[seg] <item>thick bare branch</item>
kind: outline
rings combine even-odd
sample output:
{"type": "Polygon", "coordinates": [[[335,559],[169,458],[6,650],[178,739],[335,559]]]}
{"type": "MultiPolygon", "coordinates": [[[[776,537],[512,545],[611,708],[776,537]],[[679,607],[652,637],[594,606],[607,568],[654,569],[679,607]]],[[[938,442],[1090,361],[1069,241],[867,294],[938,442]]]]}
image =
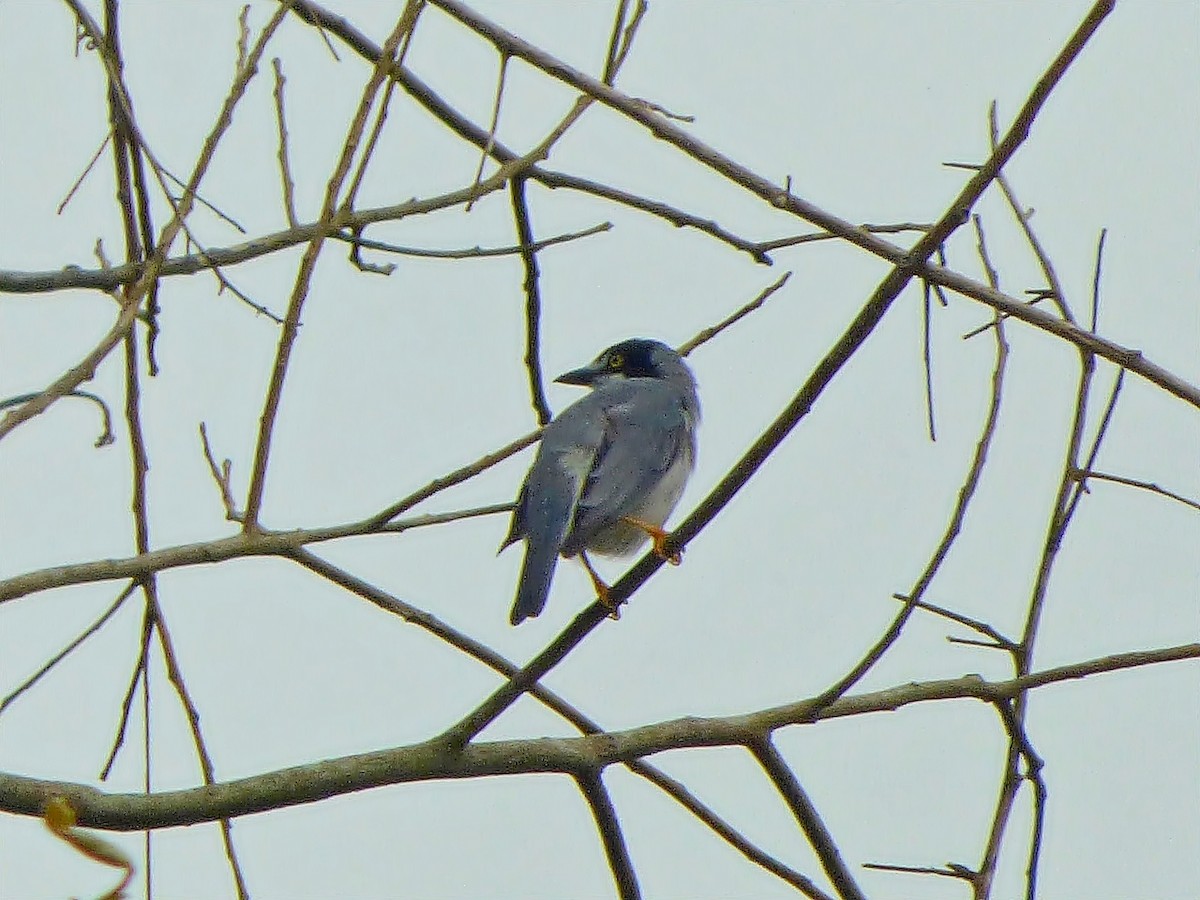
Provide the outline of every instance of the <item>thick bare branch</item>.
{"type": "Polygon", "coordinates": [[[148,795],[105,793],[84,785],[0,774],[0,810],[16,814],[38,816],[50,796],[64,795],[77,810],[81,825],[112,830],[137,830],[194,824],[312,802],[385,785],[508,774],[562,773],[570,775],[672,749],[744,745],[782,727],[814,721],[892,711],[917,703],[967,699],[993,704],[1057,683],[1117,671],[1175,661],[1200,659],[1200,643],[1095,658],[1004,681],[988,681],[974,675],[950,680],[901,684],[882,691],[847,697],[823,708],[814,699],[727,717],[678,719],[618,732],[574,738],[547,738],[473,743],[462,748],[441,740],[327,760],[210,786],[148,795]]]}

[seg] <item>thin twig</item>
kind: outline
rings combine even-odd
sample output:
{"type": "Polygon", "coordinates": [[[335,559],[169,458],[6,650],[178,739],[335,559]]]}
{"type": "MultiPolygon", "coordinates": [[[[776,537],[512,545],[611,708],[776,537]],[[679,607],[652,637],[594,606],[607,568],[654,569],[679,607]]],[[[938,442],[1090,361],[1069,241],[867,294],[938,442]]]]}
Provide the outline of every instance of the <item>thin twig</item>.
{"type": "Polygon", "coordinates": [[[842,857],[838,844],[825,825],[812,801],[792,770],[768,736],[748,744],[748,749],[756,759],[792,812],[839,896],[847,900],[866,900],[866,896],[860,888],[842,857]]]}
{"type": "Polygon", "coordinates": [[[1091,470],[1095,463],[1102,442],[1111,423],[1123,384],[1124,370],[1118,370],[1098,426],[1096,434],[1083,464],[1066,473],[1064,477],[1075,479],[1076,485],[1066,509],[1065,517],[1069,518],[1080,501],[1083,494],[1087,493],[1085,483],[1077,478],[1076,472],[1091,470]]]}
{"type": "MultiPolygon", "coordinates": [[[[341,203],[343,210],[349,210],[355,207],[358,194],[370,163],[373,159],[387,118],[396,82],[392,78],[387,78],[379,101],[375,119],[356,168],[341,203]]],[[[400,66],[406,56],[416,30],[418,20],[423,8],[421,0],[415,0],[405,11],[406,20],[405,31],[390,67],[400,66]]]]}
{"type": "Polygon", "coordinates": [[[534,247],[535,241],[525,191],[525,176],[519,175],[510,181],[509,192],[525,276],[523,286],[526,299],[525,308],[525,321],[526,341],[524,362],[528,377],[531,402],[539,427],[544,426],[550,421],[552,414],[546,398],[540,353],[540,335],[541,301],[539,282],[539,268],[534,247]]]}
{"type": "MultiPolygon", "coordinates": [[[[225,222],[241,234],[248,234],[247,229],[239,221],[212,202],[208,200],[201,194],[197,194],[194,199],[197,204],[207,209],[219,219],[225,222]]],[[[184,193],[188,189],[185,182],[155,160],[154,164],[156,171],[168,180],[176,184],[184,193]]],[[[178,196],[168,193],[167,197],[177,203],[182,200],[183,193],[178,196]]]]}
{"type": "MultiPolygon", "coordinates": [[[[502,52],[500,56],[495,94],[491,120],[488,130],[488,139],[482,150],[473,183],[479,185],[482,178],[483,169],[495,143],[495,136],[499,118],[509,59],[509,55],[502,52]]],[[[474,198],[467,203],[466,211],[470,212],[474,203],[474,198]]]]}
{"type": "Polygon", "coordinates": [[[103,140],[92,157],[56,209],[56,215],[62,215],[71,200],[94,167],[112,138],[112,130],[105,133],[103,140]]]}
{"type": "Polygon", "coordinates": [[[1094,334],[1097,330],[1099,310],[1103,252],[1107,235],[1107,228],[1102,228],[1097,243],[1096,260],[1094,269],[1091,310],[1089,329],[1094,334]]]}
{"type": "Polygon", "coordinates": [[[931,442],[937,442],[936,430],[932,367],[932,290],[930,282],[922,280],[922,356],[928,433],[931,442]]]}
{"type": "Polygon", "coordinates": [[[1200,501],[1189,498],[1164,488],[1156,483],[1103,472],[1090,468],[1078,470],[1072,474],[1079,481],[1085,484],[1089,480],[1100,480],[1128,486],[1147,491],[1181,503],[1200,512],[1200,501]]]}
{"type": "Polygon", "coordinates": [[[200,422],[199,429],[204,455],[213,478],[218,487],[225,510],[227,521],[243,522],[243,517],[237,509],[232,490],[231,482],[232,462],[229,458],[225,458],[219,469],[208,438],[205,422],[200,422]]]}
{"type": "Polygon", "coordinates": [[[676,351],[682,356],[686,357],[696,349],[762,306],[766,300],[785,285],[793,273],[788,271],[770,285],[762,290],[757,296],[717,324],[703,329],[690,339],[679,346],[676,351]]]}
{"type": "Polygon", "coordinates": [[[295,207],[294,194],[294,181],[292,176],[288,152],[288,133],[286,125],[284,89],[286,81],[280,58],[274,57],[273,64],[275,79],[274,97],[279,144],[277,153],[280,169],[283,204],[289,227],[296,228],[299,223],[295,207]]]}
{"type": "MultiPolygon", "coordinates": [[[[94,445],[97,449],[113,443],[115,439],[112,429],[112,422],[111,413],[107,404],[102,398],[91,392],[79,389],[74,389],[64,393],[63,398],[75,397],[88,400],[95,404],[101,412],[103,428],[101,434],[94,440],[94,445]]],[[[40,395],[36,393],[25,393],[0,400],[0,409],[18,406],[35,399],[40,395]]]]}
{"type": "MultiPolygon", "coordinates": [[[[1016,649],[1017,644],[1005,636],[992,626],[984,622],[946,608],[920,600],[914,600],[901,594],[892,594],[893,598],[903,603],[910,603],[917,608],[965,626],[988,638],[991,643],[985,644],[977,641],[974,645],[992,647],[1012,652],[1016,649]]],[[[967,643],[958,639],[957,643],[967,643]]]]}
{"type": "MultiPolygon", "coordinates": [[[[325,233],[319,233],[310,240],[301,259],[282,328],[263,406],[244,512],[244,529],[249,530],[258,528],[273,433],[292,350],[299,332],[300,319],[317,260],[324,243],[325,233]]],[[[356,148],[364,130],[371,105],[383,82],[386,72],[401,41],[414,23],[421,4],[420,0],[409,0],[384,46],[382,55],[364,86],[357,109],[351,121],[341,154],[327,183],[325,195],[318,219],[331,225],[342,225],[334,221],[338,203],[338,196],[349,172],[356,148]]]]}
{"type": "MultiPolygon", "coordinates": [[[[199,184],[211,161],[217,145],[231,122],[233,111],[242,97],[265,46],[288,11],[290,0],[286,0],[264,28],[250,56],[250,61],[231,88],[212,128],[205,140],[179,205],[171,219],[163,229],[154,251],[135,283],[127,287],[117,319],[106,335],[74,366],[40,392],[37,398],[8,413],[0,422],[0,439],[18,426],[38,415],[94,374],[99,364],[124,337],[138,316],[141,301],[157,279],[168,249],[182,228],[184,220],[190,212],[199,184]]],[[[100,30],[79,0],[66,0],[84,29],[95,43],[108,71],[115,71],[114,64],[101,46],[100,30]]]]}
{"type": "Polygon", "coordinates": [[[100,781],[108,779],[120,750],[124,743],[135,695],[142,678],[147,670],[147,662],[152,630],[151,610],[147,606],[143,612],[139,643],[139,652],[129,679],[122,702],[117,728],[108,754],[99,774],[100,781]]]}
{"type": "Polygon", "coordinates": [[[605,63],[601,77],[602,81],[607,84],[613,84],[619,67],[617,56],[620,43],[620,35],[628,12],[629,0],[618,0],[616,12],[608,44],[605,63]]]}
{"type": "Polygon", "coordinates": [[[247,306],[276,324],[283,324],[283,319],[263,304],[258,303],[239,289],[225,276],[220,265],[214,262],[205,247],[200,242],[196,240],[190,229],[185,225],[185,230],[190,241],[196,249],[195,255],[202,263],[202,268],[209,269],[213,274],[219,284],[218,293],[227,290],[247,306]]]}
{"type": "MultiPolygon", "coordinates": [[[[964,333],[960,338],[967,340],[975,337],[995,327],[997,321],[1002,322],[1010,318],[1011,314],[1006,312],[994,317],[992,321],[964,333]]],[[[1052,297],[1053,291],[1039,289],[1025,292],[1034,295],[1031,299],[1025,301],[1025,305],[1030,307],[1052,297]]]]}
{"type": "MultiPolygon", "coordinates": [[[[156,607],[156,629],[169,681],[185,714],[205,785],[210,785],[216,782],[215,770],[202,733],[199,712],[189,691],[172,642],[165,618],[155,599],[156,607]]],[[[224,849],[239,900],[248,900],[249,894],[233,840],[231,819],[223,816],[219,821],[224,849]]]]}
{"type": "Polygon", "coordinates": [[[1044,762],[1032,745],[1026,732],[1024,722],[1016,715],[1012,702],[1001,702],[996,705],[1012,745],[1025,763],[1024,779],[1030,782],[1033,792],[1033,821],[1029,853],[1026,870],[1026,900],[1035,900],[1038,870],[1043,840],[1048,789],[1042,776],[1044,762]]]}
{"type": "Polygon", "coordinates": [[[434,480],[366,520],[367,524],[374,527],[379,527],[428,498],[446,489],[469,479],[514,455],[537,441],[541,433],[540,429],[523,436],[496,451],[487,454],[471,463],[434,480]]]}
{"type": "Polygon", "coordinates": [[[100,630],[116,613],[137,588],[137,582],[131,581],[122,591],[113,602],[101,615],[43,664],[31,675],[0,701],[0,715],[22,695],[34,686],[77,648],[100,630]]]}
{"type": "Polygon", "coordinates": [[[990,401],[973,457],[959,492],[956,504],[942,537],[923,571],[905,597],[905,605],[877,642],[859,662],[842,678],[820,696],[823,701],[829,702],[841,696],[863,677],[882,657],[900,636],[902,630],[947,557],[964,524],[967,511],[979,485],[999,420],[1009,348],[1003,324],[997,321],[995,329],[996,355],[992,376],[990,401]]]}
{"type": "MultiPolygon", "coordinates": [[[[842,239],[841,235],[826,231],[819,231],[805,234],[779,238],[758,242],[755,246],[763,253],[808,244],[842,239]]],[[[857,226],[864,231],[873,234],[892,234],[912,231],[924,233],[931,227],[931,223],[921,223],[905,222],[890,224],[862,224],[857,226]]]]}
{"type": "MultiPolygon", "coordinates": [[[[457,260],[482,259],[522,254],[526,248],[521,245],[484,248],[480,246],[469,248],[447,249],[421,248],[397,245],[373,239],[364,238],[355,233],[335,232],[328,237],[370,249],[421,258],[457,260]]],[[[533,242],[528,246],[536,250],[585,238],[612,230],[612,222],[604,222],[583,230],[565,233],[533,242]]]]}
{"type": "Polygon", "coordinates": [[[591,811],[604,847],[618,895],[623,900],[636,900],[642,896],[635,869],[626,844],[615,808],[598,772],[585,772],[576,776],[576,782],[591,811]]]}
{"type": "MultiPolygon", "coordinates": [[[[1049,286],[1048,298],[1054,301],[1064,319],[1072,324],[1076,324],[1072,311],[1066,300],[1065,294],[1049,255],[1042,245],[1032,227],[1032,211],[1020,204],[1011,185],[1002,171],[997,178],[997,183],[1008,204],[1040,266],[1049,286]]],[[[989,108],[989,138],[993,148],[997,145],[999,138],[999,129],[997,115],[997,103],[993,100],[989,108]]]]}

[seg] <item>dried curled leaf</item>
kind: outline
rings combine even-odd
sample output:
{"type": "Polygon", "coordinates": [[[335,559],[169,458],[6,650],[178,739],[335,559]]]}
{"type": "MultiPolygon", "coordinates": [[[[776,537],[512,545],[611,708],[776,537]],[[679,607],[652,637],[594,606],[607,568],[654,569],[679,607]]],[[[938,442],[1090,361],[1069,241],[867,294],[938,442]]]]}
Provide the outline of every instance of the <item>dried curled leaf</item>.
{"type": "Polygon", "coordinates": [[[77,827],[77,813],[67,798],[57,794],[47,800],[43,813],[43,819],[49,830],[87,857],[97,862],[124,870],[124,876],[118,885],[102,896],[99,900],[117,900],[124,896],[124,890],[131,880],[134,872],[134,863],[121,848],[103,836],[77,827]]]}

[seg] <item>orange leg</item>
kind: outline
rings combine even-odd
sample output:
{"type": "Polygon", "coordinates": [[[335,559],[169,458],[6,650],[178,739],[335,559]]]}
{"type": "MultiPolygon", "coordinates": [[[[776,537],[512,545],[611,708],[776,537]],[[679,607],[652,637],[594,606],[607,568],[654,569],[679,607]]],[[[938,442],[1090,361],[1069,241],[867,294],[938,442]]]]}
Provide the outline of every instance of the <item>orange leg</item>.
{"type": "Polygon", "coordinates": [[[624,516],[624,521],[646,532],[650,537],[652,541],[653,552],[662,559],[672,565],[677,565],[681,564],[682,555],[679,550],[669,554],[666,550],[666,542],[670,534],[659,527],[632,516],[624,516]]]}
{"type": "Polygon", "coordinates": [[[579,557],[589,576],[597,593],[597,600],[609,610],[609,617],[615,620],[619,618],[619,605],[611,600],[609,587],[594,569],[585,553],[581,552],[579,557]]]}

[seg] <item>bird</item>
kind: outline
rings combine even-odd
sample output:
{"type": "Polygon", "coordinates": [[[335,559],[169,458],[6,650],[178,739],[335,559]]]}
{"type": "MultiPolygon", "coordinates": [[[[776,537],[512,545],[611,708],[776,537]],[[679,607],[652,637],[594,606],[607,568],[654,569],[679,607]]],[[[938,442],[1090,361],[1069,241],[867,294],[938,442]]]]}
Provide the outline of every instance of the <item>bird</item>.
{"type": "Polygon", "coordinates": [[[580,557],[594,584],[599,599],[616,615],[616,607],[608,601],[608,588],[589,563],[586,551],[609,556],[629,555],[650,539],[658,556],[678,565],[679,555],[666,553],[664,523],[679,501],[694,467],[700,406],[694,375],[677,352],[661,341],[635,337],[610,346],[588,364],[559,376],[555,382],[590,387],[591,391],[546,424],[536,456],[514,505],[510,528],[498,552],[523,539],[527,545],[509,621],[514,626],[544,610],[558,557],[580,557]]]}

